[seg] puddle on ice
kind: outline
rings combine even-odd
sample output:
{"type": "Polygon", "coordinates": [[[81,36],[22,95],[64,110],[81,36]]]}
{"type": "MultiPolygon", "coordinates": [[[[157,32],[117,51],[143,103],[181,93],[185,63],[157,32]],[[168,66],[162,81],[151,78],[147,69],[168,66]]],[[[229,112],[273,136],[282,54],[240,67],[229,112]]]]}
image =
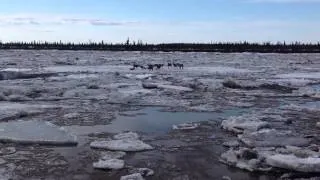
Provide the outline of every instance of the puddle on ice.
{"type": "Polygon", "coordinates": [[[245,111],[243,109],[237,108],[220,112],[213,112],[208,113],[200,112],[164,112],[159,108],[148,107],[142,110],[134,112],[132,113],[140,115],[134,116],[122,116],[118,115],[117,119],[115,119],[112,123],[108,125],[86,126],[69,126],[64,128],[69,130],[73,133],[77,135],[84,135],[94,133],[106,132],[113,133],[119,133],[125,131],[130,131],[148,133],[154,133],[159,134],[166,133],[172,130],[172,126],[184,123],[199,122],[204,121],[217,120],[220,118],[239,115],[245,111]]]}
{"type": "Polygon", "coordinates": [[[68,146],[77,144],[76,137],[68,133],[64,130],[48,122],[36,121],[16,121],[12,122],[0,123],[0,142],[9,142],[25,144],[30,144],[51,145],[64,145],[68,146]]]}

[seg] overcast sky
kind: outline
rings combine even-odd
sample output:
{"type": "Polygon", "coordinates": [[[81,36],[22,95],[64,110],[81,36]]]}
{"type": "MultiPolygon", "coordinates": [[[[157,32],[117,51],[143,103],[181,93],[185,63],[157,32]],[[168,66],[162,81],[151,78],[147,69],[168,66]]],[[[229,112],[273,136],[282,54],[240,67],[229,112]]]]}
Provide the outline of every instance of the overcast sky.
{"type": "Polygon", "coordinates": [[[129,37],[133,40],[140,40],[151,43],[172,42],[193,42],[238,41],[264,42],[289,41],[316,42],[320,41],[320,0],[0,0],[0,41],[30,41],[34,40],[53,41],[71,41],[75,42],[86,41],[124,42],[129,37]]]}

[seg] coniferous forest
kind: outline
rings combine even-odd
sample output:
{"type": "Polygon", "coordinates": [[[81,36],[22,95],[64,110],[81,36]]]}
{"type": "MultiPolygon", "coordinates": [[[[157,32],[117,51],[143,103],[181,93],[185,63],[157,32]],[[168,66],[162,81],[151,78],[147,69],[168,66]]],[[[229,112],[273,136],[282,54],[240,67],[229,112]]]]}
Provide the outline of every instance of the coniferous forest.
{"type": "Polygon", "coordinates": [[[320,53],[320,42],[316,43],[302,43],[298,42],[290,43],[283,42],[273,43],[268,42],[262,43],[237,42],[233,43],[224,43],[220,42],[214,43],[174,43],[152,44],[143,43],[142,41],[132,41],[131,43],[129,39],[123,43],[112,44],[114,43],[106,43],[103,41],[99,42],[77,43],[63,43],[62,41],[58,42],[45,42],[41,41],[25,42],[0,42],[0,49],[13,49],[36,50],[88,50],[111,51],[171,51],[194,52],[221,52],[225,53],[240,52],[247,52],[270,53],[320,53]]]}

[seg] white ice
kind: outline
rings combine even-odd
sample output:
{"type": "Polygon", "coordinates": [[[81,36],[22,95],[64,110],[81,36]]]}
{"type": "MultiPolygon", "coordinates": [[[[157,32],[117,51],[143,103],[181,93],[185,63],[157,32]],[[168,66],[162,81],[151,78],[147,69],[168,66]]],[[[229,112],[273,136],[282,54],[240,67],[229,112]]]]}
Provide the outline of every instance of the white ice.
{"type": "Polygon", "coordinates": [[[287,86],[300,87],[305,86],[311,83],[314,83],[315,81],[308,79],[291,78],[285,78],[281,79],[274,79],[266,80],[267,82],[281,84],[279,85],[287,86]]]}
{"type": "Polygon", "coordinates": [[[173,129],[176,130],[190,130],[195,129],[199,127],[199,124],[197,123],[182,123],[184,124],[174,125],[173,124],[173,129]]]}
{"type": "Polygon", "coordinates": [[[32,69],[22,68],[4,68],[6,69],[1,69],[0,71],[4,71],[15,72],[25,72],[32,71],[32,69]]]}
{"type": "Polygon", "coordinates": [[[148,150],[152,150],[154,148],[153,147],[149,145],[138,139],[139,138],[138,134],[131,132],[127,132],[129,133],[124,133],[118,134],[113,137],[115,139],[113,140],[99,141],[95,141],[90,144],[91,147],[93,148],[104,149],[114,151],[120,151],[131,152],[148,150]]]}
{"type": "Polygon", "coordinates": [[[320,172],[320,158],[309,157],[305,158],[301,158],[296,156],[292,154],[287,155],[281,154],[274,154],[276,155],[271,155],[266,157],[266,163],[271,166],[281,168],[297,171],[302,172],[310,172],[308,173],[315,172],[320,172]]]}
{"type": "Polygon", "coordinates": [[[175,90],[180,91],[185,91],[190,92],[194,90],[192,89],[187,87],[179,86],[170,85],[158,84],[157,87],[163,89],[175,90]]]}
{"type": "Polygon", "coordinates": [[[144,180],[144,179],[140,173],[136,173],[134,174],[123,176],[119,179],[121,180],[144,180]]]}
{"type": "Polygon", "coordinates": [[[248,146],[251,147],[279,147],[287,145],[296,146],[305,146],[309,144],[308,140],[304,138],[293,136],[290,131],[278,131],[274,129],[264,129],[254,132],[245,132],[244,134],[238,135],[239,139],[248,146]]]}
{"type": "Polygon", "coordinates": [[[277,78],[292,79],[292,78],[303,79],[320,79],[320,73],[318,72],[309,72],[307,73],[294,73],[282,74],[276,75],[277,78]]]}
{"type": "Polygon", "coordinates": [[[111,159],[105,160],[100,159],[98,162],[94,162],[93,165],[94,168],[99,169],[112,169],[116,170],[124,168],[124,160],[115,159],[111,159]]]}
{"type": "Polygon", "coordinates": [[[260,129],[265,128],[271,126],[267,122],[259,120],[257,117],[251,116],[251,117],[247,115],[246,116],[232,117],[229,118],[229,119],[222,121],[222,125],[223,129],[237,133],[241,133],[245,131],[256,131],[260,129]]]}
{"type": "Polygon", "coordinates": [[[128,139],[122,139],[120,140],[99,141],[95,141],[90,144],[91,147],[94,148],[110,150],[115,151],[135,152],[138,151],[150,150],[154,149],[149,145],[145,143],[140,140],[128,139]]]}

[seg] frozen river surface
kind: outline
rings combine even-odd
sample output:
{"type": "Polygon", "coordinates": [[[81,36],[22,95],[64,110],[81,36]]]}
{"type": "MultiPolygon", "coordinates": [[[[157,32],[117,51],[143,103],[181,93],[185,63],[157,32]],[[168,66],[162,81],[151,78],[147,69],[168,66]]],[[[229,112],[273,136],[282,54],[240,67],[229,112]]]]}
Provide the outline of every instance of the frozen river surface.
{"type": "Polygon", "coordinates": [[[153,179],[191,180],[196,179],[241,179],[245,180],[264,179],[294,179],[320,177],[320,167],[319,139],[320,125],[320,54],[267,54],[245,53],[224,54],[220,53],[119,52],[77,51],[7,51],[1,50],[0,58],[0,179],[118,179],[122,176],[133,174],[138,178],[153,179]],[[163,68],[151,71],[141,68],[130,70],[133,64],[147,66],[147,64],[165,64],[163,68]],[[167,67],[168,62],[183,63],[184,69],[167,67]],[[129,151],[125,153],[114,150],[129,151]],[[137,149],[141,152],[131,152],[137,149]],[[126,134],[119,133],[134,132],[126,134]]]}

